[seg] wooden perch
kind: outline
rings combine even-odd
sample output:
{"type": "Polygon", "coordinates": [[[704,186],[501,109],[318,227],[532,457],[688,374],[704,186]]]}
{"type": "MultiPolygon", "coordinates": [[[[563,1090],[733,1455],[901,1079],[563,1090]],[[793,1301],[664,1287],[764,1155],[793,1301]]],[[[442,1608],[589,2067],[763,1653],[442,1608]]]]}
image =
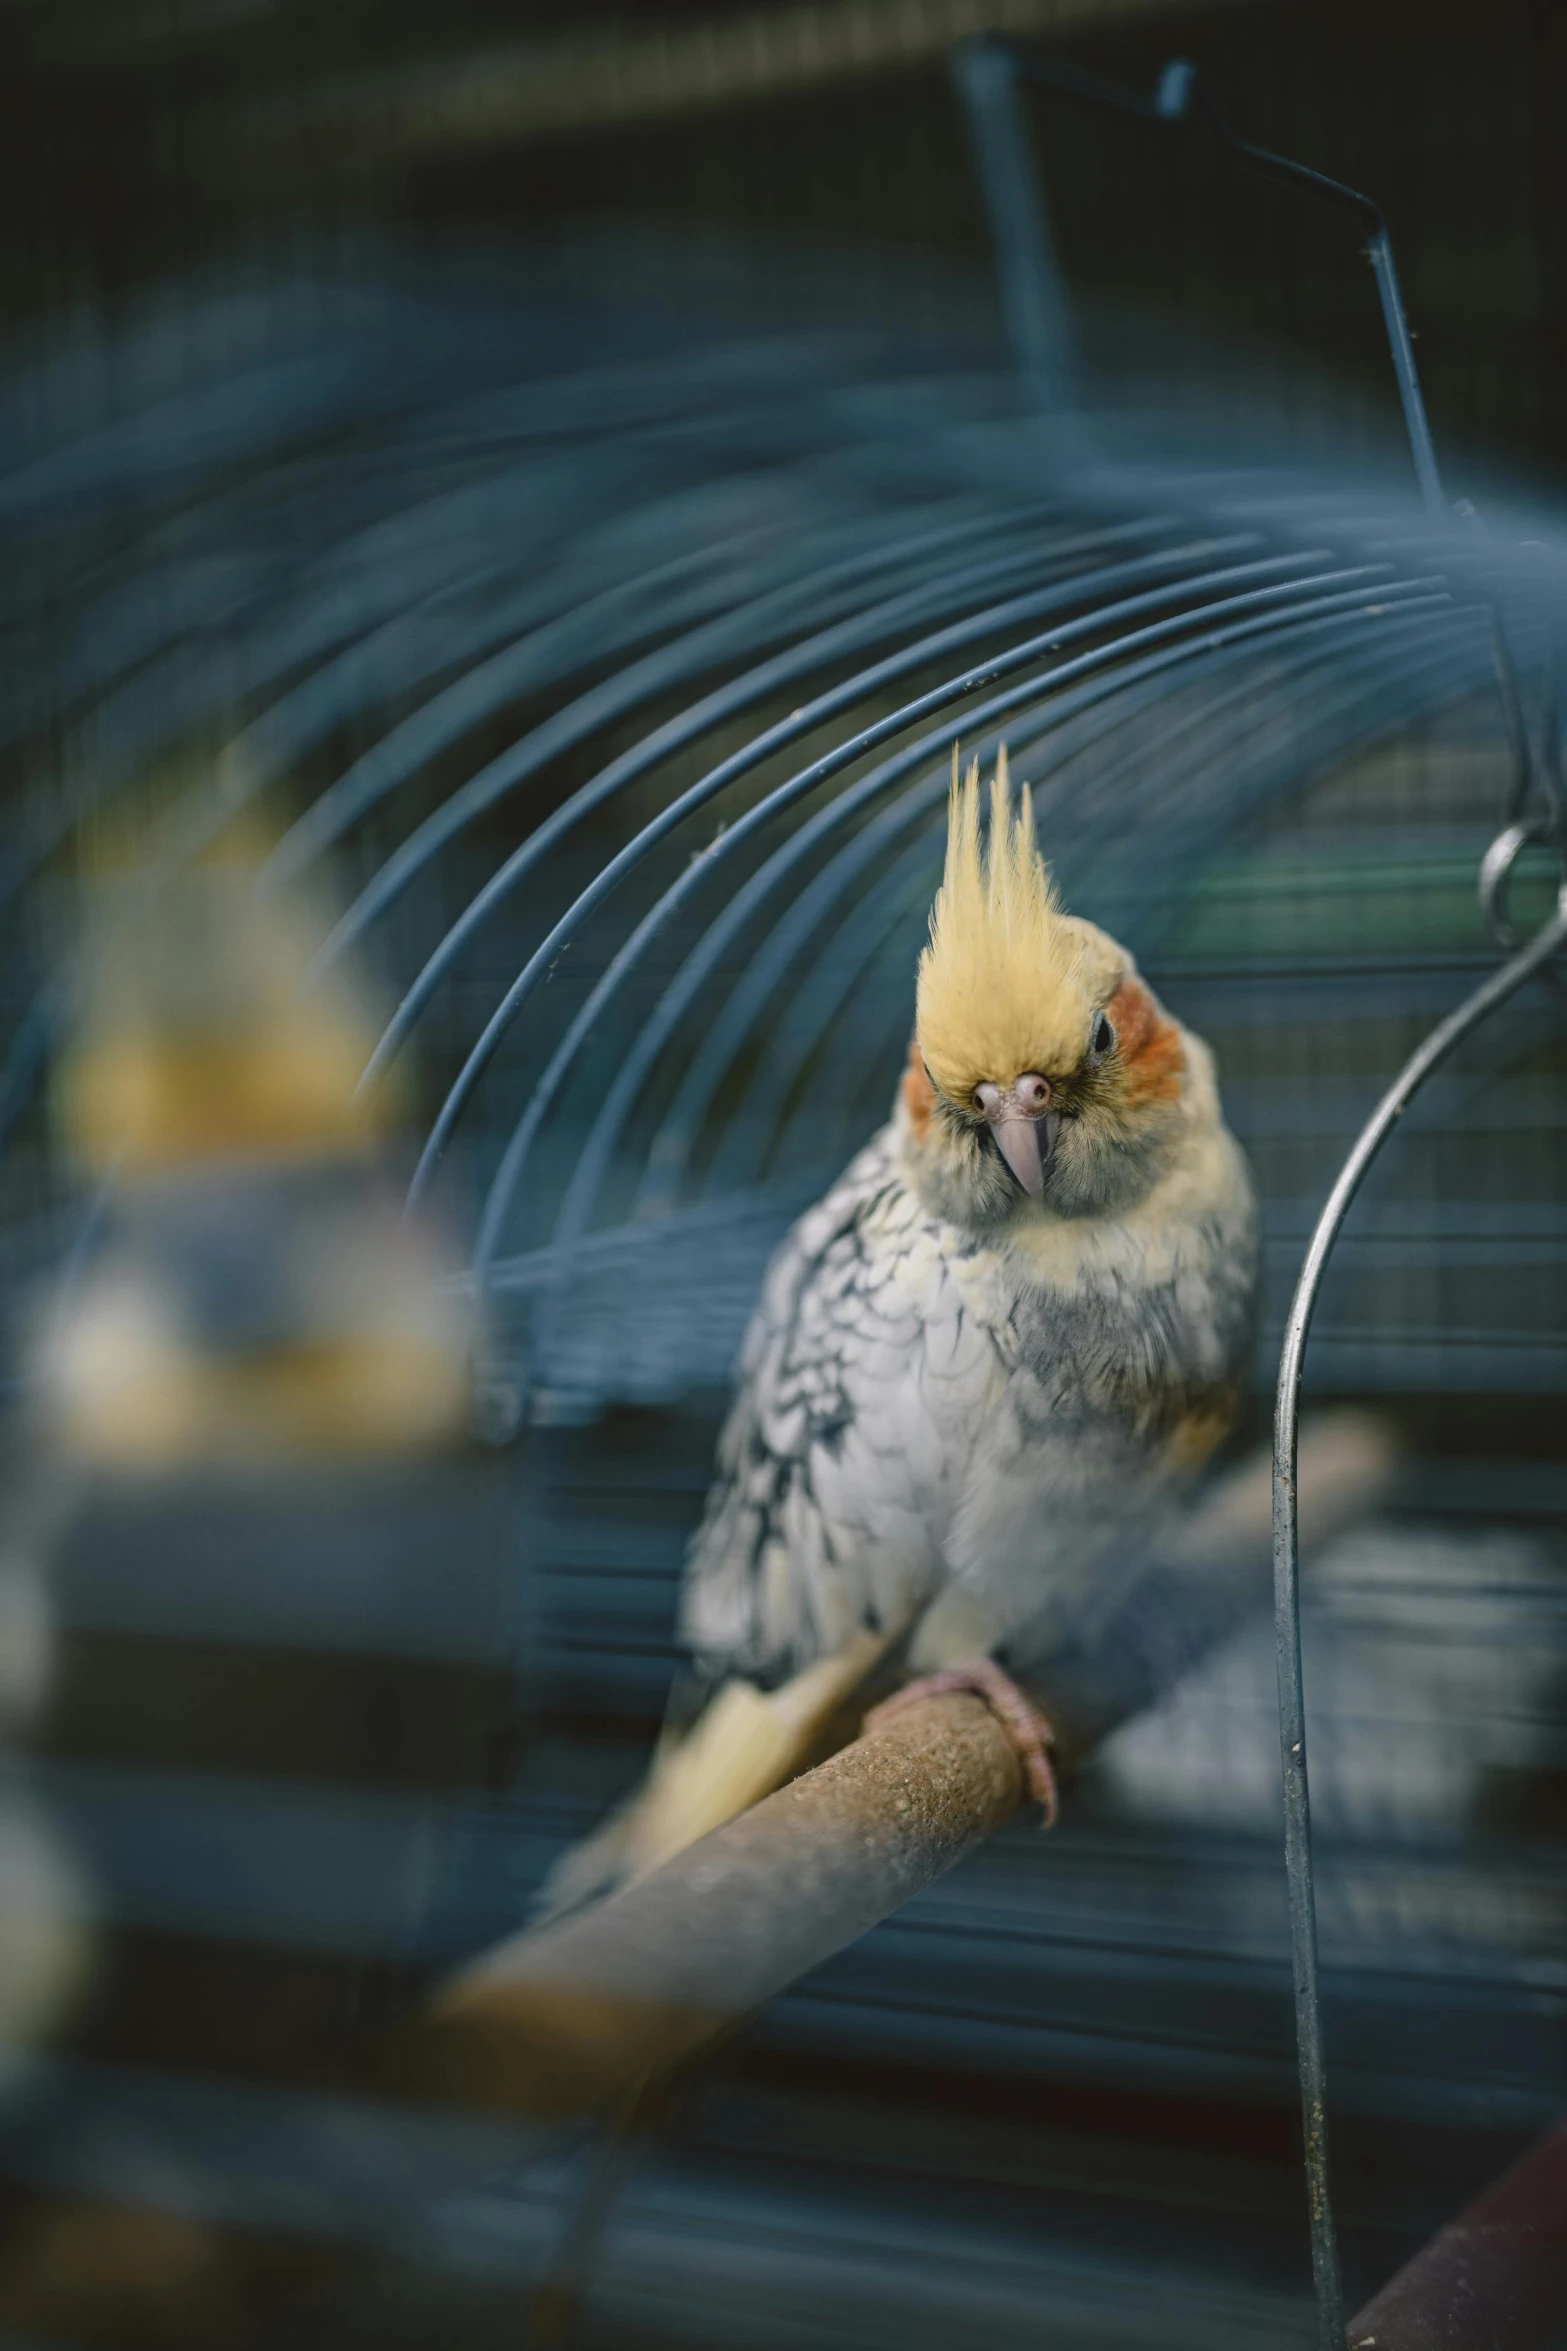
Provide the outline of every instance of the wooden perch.
{"type": "MultiPolygon", "coordinates": [[[[915,1704],[592,1909],[512,1937],[446,1983],[393,2053],[393,2085],[432,2096],[559,2120],[589,2113],[636,2090],[850,1943],[955,1864],[1022,1806],[1021,1763],[1008,1735],[978,1697],[953,1693],[915,1704]]],[[[1061,1689],[1044,1692],[1059,1767],[1069,1775],[1112,1728],[1153,1701],[1264,1600],[1268,1489],[1265,1460],[1224,1481],[1091,1647],[1062,1661],[1061,1689]]],[[[1318,1548],[1385,1489],[1393,1454],[1384,1424],[1350,1413],[1327,1416],[1302,1434],[1301,1479],[1306,1543],[1318,1548]]]]}
{"type": "Polygon", "coordinates": [[[466,2102],[562,2120],[600,2107],[674,2064],[874,1925],[946,1870],[1017,1811],[1023,1799],[1022,1770],[1010,1738],[980,1699],[957,1693],[920,1702],[590,1911],[511,1939],[448,1983],[397,2054],[398,2084],[466,2102]]]}

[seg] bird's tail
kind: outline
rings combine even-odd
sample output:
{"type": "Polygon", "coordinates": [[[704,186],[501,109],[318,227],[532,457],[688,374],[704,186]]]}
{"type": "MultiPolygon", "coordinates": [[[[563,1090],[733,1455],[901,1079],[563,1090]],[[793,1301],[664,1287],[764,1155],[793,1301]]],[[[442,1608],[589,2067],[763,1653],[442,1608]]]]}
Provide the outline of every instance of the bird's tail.
{"type": "Polygon", "coordinates": [[[796,1776],[812,1758],[834,1716],[848,1705],[893,1644],[897,1635],[863,1629],[844,1646],[769,1692],[738,1678],[724,1683],[686,1731],[666,1730],[643,1785],[595,1833],[565,1854],[545,1879],[535,1916],[559,1916],[648,1873],[796,1776]]]}

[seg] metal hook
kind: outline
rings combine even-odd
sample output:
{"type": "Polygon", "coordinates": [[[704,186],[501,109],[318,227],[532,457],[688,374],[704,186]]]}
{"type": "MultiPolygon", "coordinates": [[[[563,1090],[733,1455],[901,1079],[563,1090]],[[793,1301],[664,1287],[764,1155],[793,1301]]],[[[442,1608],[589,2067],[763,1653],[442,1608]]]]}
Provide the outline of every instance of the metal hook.
{"type": "Polygon", "coordinates": [[[1481,911],[1494,940],[1509,953],[1517,951],[1523,942],[1509,915],[1508,902],[1513,869],[1520,854],[1526,846],[1550,846],[1556,843],[1558,828],[1549,818],[1536,818],[1506,826],[1491,843],[1482,859],[1478,880],[1478,897],[1481,911]]]}

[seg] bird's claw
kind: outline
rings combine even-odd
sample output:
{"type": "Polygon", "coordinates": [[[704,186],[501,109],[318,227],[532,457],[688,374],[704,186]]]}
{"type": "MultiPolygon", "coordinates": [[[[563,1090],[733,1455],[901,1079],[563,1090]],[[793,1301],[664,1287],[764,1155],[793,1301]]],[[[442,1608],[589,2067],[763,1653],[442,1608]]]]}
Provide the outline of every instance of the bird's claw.
{"type": "Polygon", "coordinates": [[[991,1660],[985,1659],[924,1676],[906,1685],[866,1715],[864,1729],[871,1731],[921,1699],[963,1691],[979,1695],[1011,1738],[1018,1755],[1028,1793],[1043,1809],[1045,1829],[1054,1826],[1059,1808],[1057,1785],[1048,1750],[1054,1735],[1052,1726],[1003,1670],[991,1660]]]}

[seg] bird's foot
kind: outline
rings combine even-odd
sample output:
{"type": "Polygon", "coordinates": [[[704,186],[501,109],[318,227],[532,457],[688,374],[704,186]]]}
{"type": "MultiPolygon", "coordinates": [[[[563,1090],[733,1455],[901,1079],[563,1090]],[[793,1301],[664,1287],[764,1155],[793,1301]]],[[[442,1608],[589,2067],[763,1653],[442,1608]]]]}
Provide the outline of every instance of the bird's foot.
{"type": "Polygon", "coordinates": [[[872,1710],[865,1718],[864,1730],[871,1731],[915,1702],[931,1697],[965,1690],[981,1697],[1011,1738],[1019,1757],[1030,1797],[1044,1809],[1044,1827],[1054,1826],[1058,1811],[1058,1791],[1048,1749],[1054,1736],[1052,1726],[1003,1670],[993,1660],[983,1659],[924,1676],[910,1683],[872,1710]]]}

